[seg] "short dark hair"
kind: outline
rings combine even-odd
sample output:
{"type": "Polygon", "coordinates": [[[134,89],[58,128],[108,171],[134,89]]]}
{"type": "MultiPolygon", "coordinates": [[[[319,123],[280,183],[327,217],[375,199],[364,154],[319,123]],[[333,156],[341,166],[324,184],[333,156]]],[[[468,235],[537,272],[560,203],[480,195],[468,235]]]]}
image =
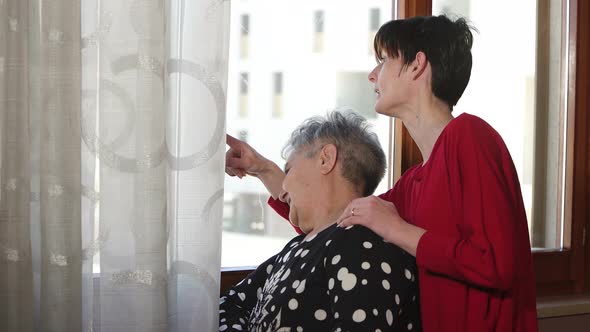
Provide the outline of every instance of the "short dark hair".
{"type": "Polygon", "coordinates": [[[472,67],[472,56],[471,52],[473,37],[471,30],[475,30],[463,17],[453,21],[446,16],[414,17],[406,19],[389,21],[378,30],[374,40],[375,57],[380,63],[383,59],[382,54],[383,50],[390,56],[395,58],[401,56],[405,66],[409,65],[415,58],[416,54],[421,51],[425,54],[432,67],[432,91],[435,96],[448,104],[451,110],[457,103],[464,91],[469,81],[472,67]]]}
{"type": "MultiPolygon", "coordinates": [[[[386,167],[386,157],[382,149],[376,134],[370,130],[371,126],[364,117],[349,110],[329,112],[325,117],[319,116],[312,117],[306,120],[294,130],[286,145],[283,149],[283,158],[287,159],[290,154],[305,147],[315,147],[315,143],[324,144],[334,144],[338,152],[342,176],[349,181],[362,196],[372,195],[385,173],[386,167]]],[[[319,150],[313,150],[305,157],[312,158],[319,150]]]]}

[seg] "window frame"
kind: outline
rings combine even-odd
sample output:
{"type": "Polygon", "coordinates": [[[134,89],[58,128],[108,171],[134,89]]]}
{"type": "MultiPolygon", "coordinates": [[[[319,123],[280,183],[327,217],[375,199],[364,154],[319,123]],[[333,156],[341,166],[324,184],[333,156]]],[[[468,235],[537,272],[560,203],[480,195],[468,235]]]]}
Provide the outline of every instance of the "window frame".
{"type": "MultiPolygon", "coordinates": [[[[533,250],[533,258],[537,295],[541,297],[553,295],[568,295],[590,291],[590,261],[590,247],[586,230],[590,228],[590,100],[590,68],[589,64],[590,54],[590,2],[586,1],[570,0],[570,34],[568,42],[570,46],[570,80],[567,87],[571,102],[570,116],[575,117],[573,132],[573,146],[567,147],[573,150],[572,166],[573,178],[571,189],[571,211],[571,221],[566,229],[566,236],[571,236],[570,247],[563,249],[533,250]]],[[[393,148],[394,164],[389,169],[393,169],[393,181],[397,180],[402,173],[414,164],[421,162],[421,153],[400,121],[396,120],[390,123],[390,128],[395,130],[389,134],[393,140],[393,148]]],[[[407,17],[432,15],[432,0],[398,0],[396,8],[394,0],[392,17],[406,18],[407,17]]],[[[221,270],[221,293],[244,278],[256,268],[252,267],[234,267],[221,270]]]]}

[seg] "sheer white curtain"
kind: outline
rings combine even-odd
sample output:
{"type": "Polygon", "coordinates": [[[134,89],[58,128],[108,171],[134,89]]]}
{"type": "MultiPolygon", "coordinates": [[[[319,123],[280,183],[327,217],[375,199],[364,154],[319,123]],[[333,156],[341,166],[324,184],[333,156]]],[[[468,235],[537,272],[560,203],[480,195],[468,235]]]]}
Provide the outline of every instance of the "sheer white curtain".
{"type": "Polygon", "coordinates": [[[217,331],[225,119],[225,99],[229,21],[229,0],[0,0],[0,331],[217,331]]]}

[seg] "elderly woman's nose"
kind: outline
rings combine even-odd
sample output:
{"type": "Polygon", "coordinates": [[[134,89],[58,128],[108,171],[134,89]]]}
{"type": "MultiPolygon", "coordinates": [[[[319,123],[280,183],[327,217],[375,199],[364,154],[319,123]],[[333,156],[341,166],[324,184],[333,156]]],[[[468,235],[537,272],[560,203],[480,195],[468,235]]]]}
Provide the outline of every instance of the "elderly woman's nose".
{"type": "Polygon", "coordinates": [[[280,194],[279,196],[279,200],[285,203],[289,204],[289,196],[288,192],[287,192],[283,190],[280,194]]]}

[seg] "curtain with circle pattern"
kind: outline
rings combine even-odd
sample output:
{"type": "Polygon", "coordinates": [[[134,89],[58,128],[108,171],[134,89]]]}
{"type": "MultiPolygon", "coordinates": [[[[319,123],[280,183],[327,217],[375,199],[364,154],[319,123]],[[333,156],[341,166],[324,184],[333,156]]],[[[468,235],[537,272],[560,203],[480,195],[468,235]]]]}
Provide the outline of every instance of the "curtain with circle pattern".
{"type": "Polygon", "coordinates": [[[217,331],[225,121],[225,105],[229,20],[229,0],[0,0],[0,331],[217,331]]]}

